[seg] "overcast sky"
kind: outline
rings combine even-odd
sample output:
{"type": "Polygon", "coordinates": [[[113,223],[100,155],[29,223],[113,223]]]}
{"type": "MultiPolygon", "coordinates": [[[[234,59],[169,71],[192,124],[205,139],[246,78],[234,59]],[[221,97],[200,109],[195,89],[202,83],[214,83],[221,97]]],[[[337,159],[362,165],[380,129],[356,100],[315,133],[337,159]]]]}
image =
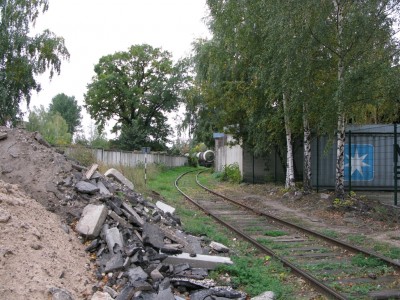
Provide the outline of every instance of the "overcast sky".
{"type": "MultiPolygon", "coordinates": [[[[131,45],[142,44],[149,44],[154,47],[159,47],[172,53],[175,60],[190,54],[191,44],[195,39],[210,36],[204,21],[206,14],[206,0],[75,0],[49,0],[49,10],[43,15],[39,16],[33,31],[41,32],[45,29],[49,29],[59,36],[63,37],[71,56],[69,61],[63,61],[61,68],[61,75],[55,75],[50,82],[47,75],[38,77],[43,89],[39,94],[33,93],[30,107],[43,105],[47,108],[53,97],[61,92],[69,96],[75,96],[79,105],[83,105],[83,96],[86,91],[86,87],[94,74],[93,70],[94,66],[102,56],[114,53],[118,51],[126,51],[131,45]]],[[[84,119],[84,126],[88,126],[88,118],[87,115],[84,119]]]]}

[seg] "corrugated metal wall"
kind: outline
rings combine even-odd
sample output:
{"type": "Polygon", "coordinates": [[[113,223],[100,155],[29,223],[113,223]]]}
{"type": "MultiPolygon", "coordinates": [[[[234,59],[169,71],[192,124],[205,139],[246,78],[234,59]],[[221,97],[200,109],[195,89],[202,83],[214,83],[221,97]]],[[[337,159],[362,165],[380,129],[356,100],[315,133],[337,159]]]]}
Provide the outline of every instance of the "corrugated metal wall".
{"type": "MultiPolygon", "coordinates": [[[[348,126],[346,132],[345,155],[345,187],[355,189],[372,190],[376,189],[383,190],[392,190],[394,185],[393,176],[393,146],[394,142],[393,125],[365,125],[363,126],[348,126]]],[[[321,137],[313,140],[312,147],[313,156],[312,157],[312,182],[314,187],[330,188],[334,188],[335,182],[336,148],[336,142],[328,141],[327,137],[321,137]]]]}
{"type": "MultiPolygon", "coordinates": [[[[346,127],[345,162],[345,187],[357,190],[393,190],[394,185],[393,172],[393,157],[394,129],[393,125],[370,125],[356,126],[346,127]]],[[[223,166],[237,160],[241,168],[244,181],[257,183],[266,182],[285,182],[285,172],[280,159],[274,149],[265,157],[259,157],[253,158],[252,154],[244,150],[242,156],[242,166],[238,157],[228,162],[228,158],[240,153],[239,149],[225,146],[227,142],[222,139],[216,139],[216,170],[222,170],[223,166]]],[[[336,147],[336,139],[330,140],[326,137],[314,137],[312,141],[312,183],[314,188],[326,188],[333,189],[335,185],[336,147]]],[[[301,141],[296,141],[294,148],[295,176],[297,181],[301,181],[303,174],[303,146],[301,141]]],[[[283,159],[286,159],[285,153],[283,159]]]]}

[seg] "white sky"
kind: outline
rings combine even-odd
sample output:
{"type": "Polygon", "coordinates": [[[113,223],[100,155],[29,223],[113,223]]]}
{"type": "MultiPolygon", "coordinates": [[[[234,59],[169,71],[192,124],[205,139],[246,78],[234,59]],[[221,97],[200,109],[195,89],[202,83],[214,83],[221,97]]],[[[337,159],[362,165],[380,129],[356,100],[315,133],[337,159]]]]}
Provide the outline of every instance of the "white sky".
{"type": "MultiPolygon", "coordinates": [[[[131,45],[142,44],[149,44],[154,47],[159,47],[172,53],[175,60],[188,55],[191,49],[191,43],[198,38],[210,37],[204,19],[207,15],[206,0],[67,0],[49,0],[49,10],[38,18],[33,32],[40,32],[48,28],[58,36],[62,36],[71,55],[70,60],[62,63],[60,76],[55,75],[50,82],[47,75],[38,77],[43,89],[39,94],[33,93],[30,107],[43,105],[47,108],[53,97],[61,92],[69,96],[75,96],[79,105],[83,105],[83,95],[94,74],[93,68],[101,57],[119,51],[126,51],[131,45]]],[[[87,114],[82,122],[84,129],[91,122],[87,114]]]]}

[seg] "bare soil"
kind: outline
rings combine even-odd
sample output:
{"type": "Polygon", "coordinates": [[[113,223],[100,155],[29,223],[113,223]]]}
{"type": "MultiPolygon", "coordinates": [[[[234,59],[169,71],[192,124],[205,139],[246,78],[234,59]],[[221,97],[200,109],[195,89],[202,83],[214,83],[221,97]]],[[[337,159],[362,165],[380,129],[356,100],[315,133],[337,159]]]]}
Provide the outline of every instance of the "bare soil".
{"type": "Polygon", "coordinates": [[[7,132],[7,138],[0,141],[0,300],[17,299],[51,299],[51,295],[60,290],[64,290],[76,299],[87,299],[91,293],[91,289],[93,284],[91,266],[89,256],[85,253],[83,245],[76,234],[67,226],[67,221],[78,215],[84,203],[64,206],[66,195],[61,195],[56,187],[58,181],[66,177],[72,171],[71,164],[62,154],[41,144],[34,138],[34,134],[17,129],[11,129],[0,127],[0,134],[7,132]]]}
{"type": "MultiPolygon", "coordinates": [[[[76,299],[90,299],[91,289],[94,283],[90,257],[85,253],[83,243],[68,225],[78,218],[83,208],[87,203],[74,199],[74,194],[67,190],[60,190],[59,183],[75,172],[71,162],[61,153],[40,143],[33,134],[20,129],[11,129],[0,126],[0,133],[7,133],[7,138],[0,140],[0,300],[17,299],[41,299],[50,299],[51,292],[56,288],[66,290],[76,299]]],[[[397,209],[383,206],[378,202],[365,199],[354,199],[352,206],[339,209],[332,209],[333,196],[328,194],[313,193],[306,195],[285,195],[281,188],[273,185],[243,185],[238,186],[220,185],[221,192],[252,203],[260,208],[283,218],[295,220],[320,230],[325,229],[334,230],[344,235],[355,234],[364,234],[371,238],[400,247],[400,229],[397,209]]]]}
{"type": "Polygon", "coordinates": [[[339,233],[340,238],[344,239],[350,235],[362,235],[378,242],[387,243],[396,247],[400,247],[400,209],[394,206],[383,203],[377,200],[368,199],[368,195],[357,196],[357,192],[353,197],[348,199],[348,205],[342,205],[334,206],[334,192],[318,193],[314,192],[304,195],[300,193],[288,193],[284,191],[283,186],[278,186],[270,184],[251,185],[243,184],[238,187],[228,184],[219,187],[219,191],[224,194],[229,195],[238,200],[250,203],[261,210],[286,220],[292,221],[321,232],[332,231],[339,233]]]}

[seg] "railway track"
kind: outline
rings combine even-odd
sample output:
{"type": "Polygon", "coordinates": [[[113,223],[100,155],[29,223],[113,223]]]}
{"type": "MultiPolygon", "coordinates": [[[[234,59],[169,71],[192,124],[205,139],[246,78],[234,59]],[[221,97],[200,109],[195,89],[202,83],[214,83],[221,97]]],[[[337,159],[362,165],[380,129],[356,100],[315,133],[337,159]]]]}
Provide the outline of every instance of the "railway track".
{"type": "Polygon", "coordinates": [[[279,260],[296,275],[301,277],[327,297],[331,299],[400,299],[400,264],[379,254],[345,243],[263,212],[257,210],[229,197],[216,193],[199,183],[198,177],[201,172],[187,172],[176,179],[175,186],[185,197],[199,208],[235,233],[255,246],[262,252],[279,260]]]}

